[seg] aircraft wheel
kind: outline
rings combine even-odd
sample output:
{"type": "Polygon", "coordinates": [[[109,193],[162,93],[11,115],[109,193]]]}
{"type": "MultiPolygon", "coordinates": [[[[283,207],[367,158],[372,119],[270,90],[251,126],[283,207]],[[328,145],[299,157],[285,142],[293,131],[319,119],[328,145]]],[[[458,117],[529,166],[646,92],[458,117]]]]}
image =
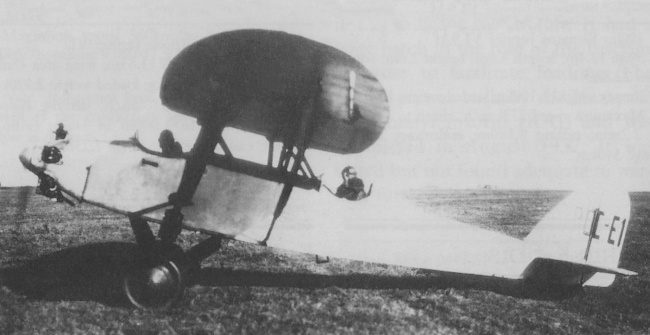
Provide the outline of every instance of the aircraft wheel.
{"type": "Polygon", "coordinates": [[[127,296],[131,303],[135,306],[142,309],[165,309],[170,307],[177,303],[184,291],[184,286],[181,279],[181,273],[177,265],[173,261],[170,261],[158,266],[133,272],[125,277],[124,282],[124,289],[127,296]]]}

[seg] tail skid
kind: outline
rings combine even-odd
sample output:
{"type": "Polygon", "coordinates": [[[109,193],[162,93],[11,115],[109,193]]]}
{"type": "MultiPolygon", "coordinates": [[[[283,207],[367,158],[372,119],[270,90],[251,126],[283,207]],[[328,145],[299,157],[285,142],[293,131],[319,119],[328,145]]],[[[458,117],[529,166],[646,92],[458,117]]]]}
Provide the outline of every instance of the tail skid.
{"type": "Polygon", "coordinates": [[[526,246],[531,253],[531,260],[521,276],[524,280],[539,283],[570,285],[574,284],[605,287],[612,284],[616,275],[636,275],[634,272],[618,268],[619,259],[629,225],[630,207],[630,200],[627,192],[609,189],[576,191],[552,210],[535,228],[525,240],[526,246]]]}

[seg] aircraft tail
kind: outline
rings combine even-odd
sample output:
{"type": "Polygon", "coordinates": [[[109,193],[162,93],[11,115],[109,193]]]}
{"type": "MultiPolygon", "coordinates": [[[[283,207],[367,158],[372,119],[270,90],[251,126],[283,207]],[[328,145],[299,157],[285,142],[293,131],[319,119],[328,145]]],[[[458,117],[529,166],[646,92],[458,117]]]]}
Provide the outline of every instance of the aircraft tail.
{"type": "Polygon", "coordinates": [[[521,276],[526,280],[546,284],[575,284],[606,287],[612,284],[616,274],[627,275],[634,275],[634,272],[618,268],[619,259],[629,225],[630,209],[630,200],[627,192],[610,189],[578,191],[571,194],[543,218],[525,240],[527,249],[531,252],[532,260],[521,276]]]}

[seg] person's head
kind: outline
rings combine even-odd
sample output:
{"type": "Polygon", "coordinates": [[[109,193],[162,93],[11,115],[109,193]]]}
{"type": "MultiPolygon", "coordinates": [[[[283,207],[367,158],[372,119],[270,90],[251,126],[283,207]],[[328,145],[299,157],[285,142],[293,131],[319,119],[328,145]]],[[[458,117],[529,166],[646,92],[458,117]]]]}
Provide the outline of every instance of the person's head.
{"type": "Polygon", "coordinates": [[[166,129],[160,133],[159,139],[159,143],[161,147],[170,146],[171,144],[172,146],[175,141],[173,134],[170,130],[166,129]]]}
{"type": "Polygon", "coordinates": [[[58,123],[58,127],[59,129],[63,129],[64,128],[64,124],[62,123],[58,123]]]}
{"type": "Polygon", "coordinates": [[[347,182],[349,179],[353,179],[357,177],[357,173],[353,166],[348,166],[344,168],[341,173],[343,180],[347,182]]]}

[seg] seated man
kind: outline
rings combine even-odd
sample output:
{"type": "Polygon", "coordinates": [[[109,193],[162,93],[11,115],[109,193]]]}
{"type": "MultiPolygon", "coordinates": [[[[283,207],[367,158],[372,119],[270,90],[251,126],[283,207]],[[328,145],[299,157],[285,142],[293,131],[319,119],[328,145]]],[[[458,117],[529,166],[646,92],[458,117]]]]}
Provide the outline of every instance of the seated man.
{"type": "Polygon", "coordinates": [[[169,158],[178,158],[182,157],[183,152],[181,144],[175,140],[173,134],[170,130],[164,129],[161,133],[159,137],[159,144],[162,151],[162,156],[169,158]]]}
{"type": "Polygon", "coordinates": [[[372,188],[372,183],[367,193],[365,192],[363,180],[357,177],[357,173],[353,166],[348,166],[342,170],[341,174],[343,179],[343,183],[337,188],[335,195],[340,198],[344,198],[350,200],[360,200],[370,196],[372,188]]]}
{"type": "Polygon", "coordinates": [[[59,122],[58,127],[53,133],[55,134],[55,140],[58,140],[65,139],[68,133],[69,132],[64,129],[64,124],[59,122]]]}

